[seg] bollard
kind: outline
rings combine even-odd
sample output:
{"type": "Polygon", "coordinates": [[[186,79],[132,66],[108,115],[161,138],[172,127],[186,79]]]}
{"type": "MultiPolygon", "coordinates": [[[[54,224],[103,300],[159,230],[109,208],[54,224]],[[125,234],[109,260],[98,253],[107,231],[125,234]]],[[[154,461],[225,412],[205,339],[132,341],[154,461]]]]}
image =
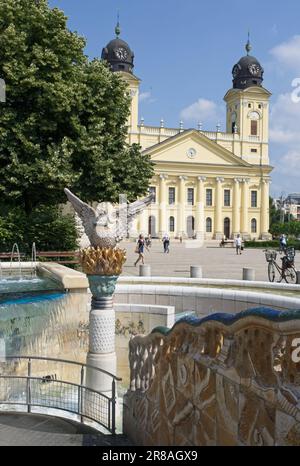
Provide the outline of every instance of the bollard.
{"type": "Polygon", "coordinates": [[[300,284],[300,271],[298,271],[296,272],[297,278],[297,279],[296,283],[299,284],[300,284]]]}
{"type": "Polygon", "coordinates": [[[251,281],[255,281],[255,269],[249,268],[243,268],[243,280],[251,281]]]}
{"type": "Polygon", "coordinates": [[[202,267],[200,266],[191,266],[190,269],[190,277],[193,278],[202,278],[202,267]]]}
{"type": "Polygon", "coordinates": [[[151,276],[151,266],[149,265],[140,265],[139,268],[139,276],[148,277],[146,276],[151,276]]]}

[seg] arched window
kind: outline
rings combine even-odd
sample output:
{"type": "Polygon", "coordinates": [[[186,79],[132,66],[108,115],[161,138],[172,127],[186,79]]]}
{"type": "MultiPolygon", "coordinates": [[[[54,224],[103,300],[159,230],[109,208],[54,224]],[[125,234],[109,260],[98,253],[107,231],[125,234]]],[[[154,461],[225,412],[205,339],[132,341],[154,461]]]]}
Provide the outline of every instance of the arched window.
{"type": "Polygon", "coordinates": [[[249,133],[253,136],[257,136],[258,134],[258,122],[260,118],[260,114],[259,113],[254,111],[255,112],[250,112],[249,117],[251,121],[251,133],[249,133]]]}
{"type": "Polygon", "coordinates": [[[209,216],[206,220],[206,231],[207,233],[211,233],[212,231],[212,220],[209,216]]]}
{"type": "Polygon", "coordinates": [[[257,221],[254,217],[251,221],[251,232],[253,233],[257,233],[257,221]]]}
{"type": "Polygon", "coordinates": [[[170,232],[174,232],[175,230],[175,219],[172,215],[169,219],[169,230],[170,232]]]}

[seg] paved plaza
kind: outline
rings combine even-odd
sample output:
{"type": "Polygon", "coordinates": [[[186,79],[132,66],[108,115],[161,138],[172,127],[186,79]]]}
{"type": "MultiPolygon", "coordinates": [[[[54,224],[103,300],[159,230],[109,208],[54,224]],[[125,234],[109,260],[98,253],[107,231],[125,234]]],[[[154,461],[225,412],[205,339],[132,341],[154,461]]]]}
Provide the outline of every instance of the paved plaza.
{"type": "MultiPolygon", "coordinates": [[[[170,250],[170,254],[164,254],[162,242],[158,240],[154,240],[149,252],[145,251],[145,263],[151,265],[151,275],[157,276],[189,277],[190,269],[190,265],[201,265],[203,269],[203,278],[236,279],[242,279],[242,269],[245,267],[254,268],[256,272],[256,280],[261,281],[268,281],[267,264],[264,253],[262,249],[247,249],[243,251],[242,255],[236,255],[235,249],[229,245],[224,248],[220,248],[218,241],[205,242],[201,248],[197,242],[192,240],[181,243],[177,240],[171,241],[170,250]]],[[[139,275],[139,266],[135,267],[134,264],[138,256],[135,252],[135,242],[124,242],[119,245],[127,250],[127,260],[123,270],[123,275],[139,275]]],[[[300,271],[300,253],[298,252],[295,259],[296,268],[300,271]]],[[[281,264],[279,253],[276,261],[281,264]]]]}
{"type": "Polygon", "coordinates": [[[109,434],[105,435],[87,426],[68,420],[36,414],[10,413],[0,413],[0,446],[100,446],[133,445],[122,435],[113,436],[109,434]]]}

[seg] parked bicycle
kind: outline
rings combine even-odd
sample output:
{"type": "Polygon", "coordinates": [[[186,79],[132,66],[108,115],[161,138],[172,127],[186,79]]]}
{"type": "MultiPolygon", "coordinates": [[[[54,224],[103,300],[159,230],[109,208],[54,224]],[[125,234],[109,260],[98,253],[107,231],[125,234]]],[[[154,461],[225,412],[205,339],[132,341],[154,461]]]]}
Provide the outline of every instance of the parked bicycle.
{"type": "Polygon", "coordinates": [[[273,250],[265,250],[265,256],[268,263],[268,276],[270,283],[275,281],[279,283],[283,281],[290,284],[297,284],[297,273],[294,262],[295,258],[295,248],[290,247],[286,249],[283,257],[281,257],[282,265],[281,267],[276,261],[277,255],[277,251],[273,250]]]}

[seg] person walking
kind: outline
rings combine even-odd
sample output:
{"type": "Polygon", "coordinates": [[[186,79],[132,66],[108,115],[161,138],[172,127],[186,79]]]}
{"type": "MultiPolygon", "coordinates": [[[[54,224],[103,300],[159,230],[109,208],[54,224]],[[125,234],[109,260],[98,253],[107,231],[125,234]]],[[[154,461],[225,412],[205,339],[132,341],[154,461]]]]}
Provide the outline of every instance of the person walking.
{"type": "Polygon", "coordinates": [[[146,240],[146,245],[149,249],[151,247],[152,241],[151,235],[149,233],[148,237],[146,237],[145,242],[146,240]]]}
{"type": "Polygon", "coordinates": [[[242,254],[242,240],[240,236],[240,234],[238,234],[235,240],[236,253],[237,255],[242,254]]]}
{"type": "Polygon", "coordinates": [[[136,249],[136,253],[140,254],[139,255],[138,258],[134,264],[136,266],[140,260],[141,261],[144,266],[144,251],[145,247],[149,252],[149,250],[146,245],[145,242],[144,236],[141,234],[140,234],[137,242],[136,249]]]}
{"type": "Polygon", "coordinates": [[[287,238],[285,234],[281,234],[280,239],[280,251],[282,252],[286,252],[287,246],[287,238]]]}
{"type": "Polygon", "coordinates": [[[169,253],[169,249],[170,241],[169,235],[166,233],[165,233],[162,240],[163,242],[164,249],[164,253],[169,253]]]}

